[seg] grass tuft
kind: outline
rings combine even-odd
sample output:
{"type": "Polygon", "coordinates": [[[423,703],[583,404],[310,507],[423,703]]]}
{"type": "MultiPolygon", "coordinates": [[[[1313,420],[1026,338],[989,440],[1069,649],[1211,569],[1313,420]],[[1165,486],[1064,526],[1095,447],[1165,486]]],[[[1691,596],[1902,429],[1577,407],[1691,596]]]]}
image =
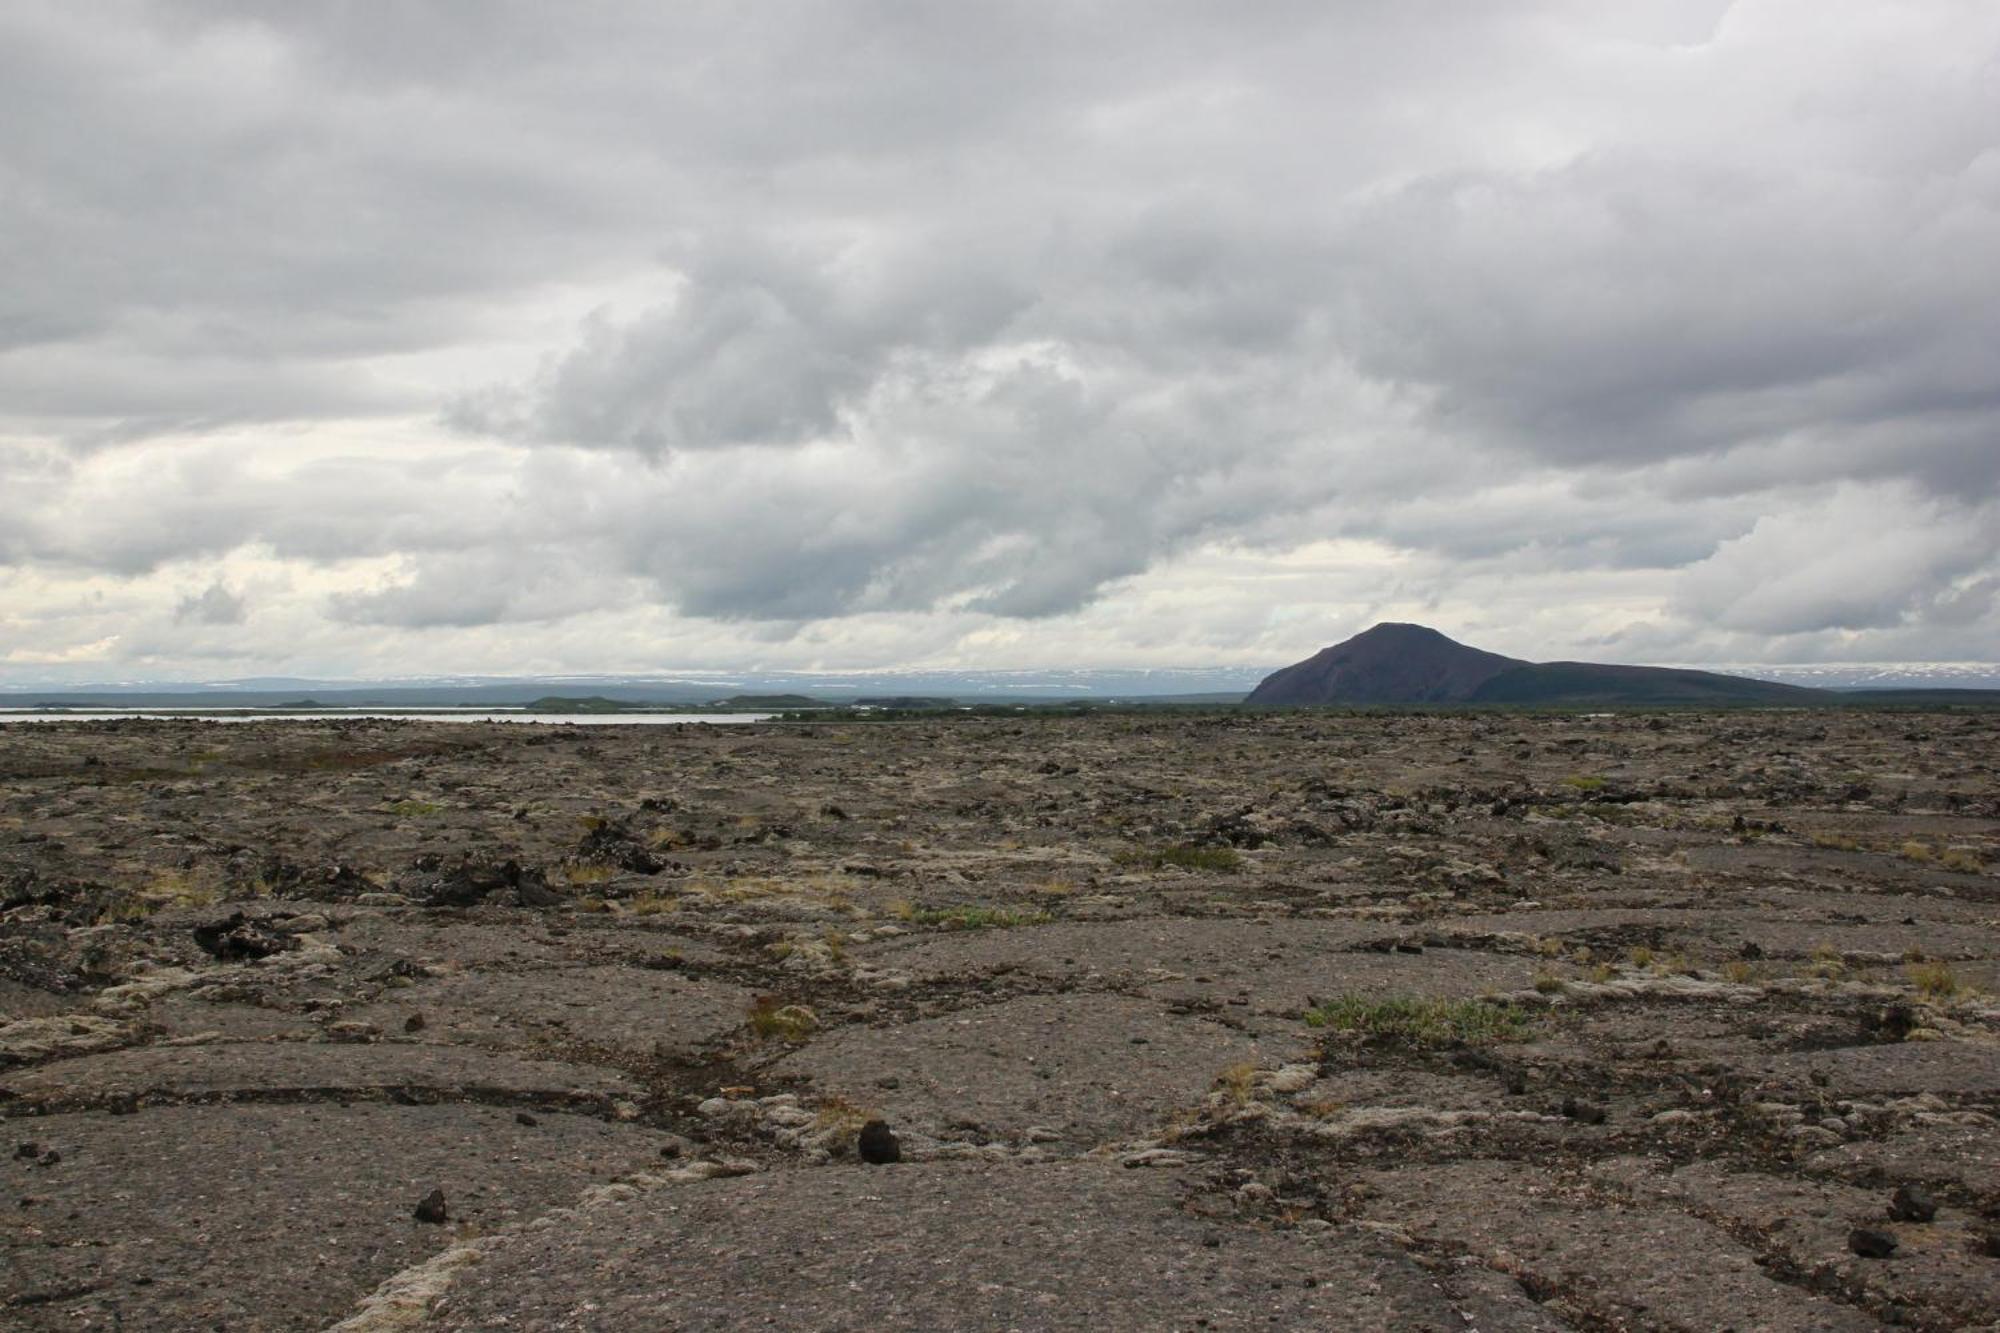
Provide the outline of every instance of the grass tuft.
{"type": "Polygon", "coordinates": [[[1244,860],[1234,848],[1181,843],[1159,847],[1126,849],[1116,856],[1117,863],[1123,866],[1152,870],[1171,867],[1214,873],[1235,873],[1243,868],[1244,860]]]}
{"type": "Polygon", "coordinates": [[[819,1026],[816,1013],[806,1006],[784,1003],[774,996],[765,995],[755,999],[748,1010],[748,1023],[753,1033],[761,1040],[779,1040],[796,1043],[806,1040],[819,1026]]]}
{"type": "Polygon", "coordinates": [[[1922,995],[1933,998],[1947,999],[1959,993],[1961,985],[1949,965],[1941,960],[1909,964],[1908,970],[1912,983],[1922,995]]]}
{"type": "Polygon", "coordinates": [[[441,803],[423,800],[407,799],[397,801],[390,806],[390,812],[400,817],[419,818],[439,814],[444,808],[441,803]]]}
{"type": "Polygon", "coordinates": [[[1004,928],[1045,923],[1052,919],[1048,913],[1039,911],[1019,911],[1003,908],[964,906],[955,908],[933,909],[910,907],[906,913],[897,913],[901,918],[914,924],[936,926],[949,930],[970,930],[1004,928]]]}
{"type": "Polygon", "coordinates": [[[1482,1045],[1518,1039],[1525,1035],[1528,1021],[1522,1011],[1510,1005],[1482,1000],[1450,1000],[1419,998],[1380,999],[1344,995],[1305,1012],[1307,1025],[1376,1045],[1431,1049],[1463,1045],[1482,1045]]]}

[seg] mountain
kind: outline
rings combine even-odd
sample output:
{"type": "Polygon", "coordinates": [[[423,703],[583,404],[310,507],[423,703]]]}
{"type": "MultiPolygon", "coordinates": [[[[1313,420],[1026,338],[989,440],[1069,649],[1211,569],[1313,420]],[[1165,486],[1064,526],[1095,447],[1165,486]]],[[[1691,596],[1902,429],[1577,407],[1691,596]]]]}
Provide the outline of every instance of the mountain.
{"type": "Polygon", "coordinates": [[[1425,626],[1383,623],[1266,678],[1244,701],[1251,706],[1293,706],[1440,703],[1581,704],[1799,704],[1831,700],[1830,691],[1688,669],[1567,662],[1531,663],[1471,648],[1425,626]]]}
{"type": "Polygon", "coordinates": [[[1244,701],[1251,706],[1449,702],[1468,701],[1481,686],[1506,672],[1532,664],[1462,645],[1431,628],[1412,624],[1383,623],[1265,678],[1244,701]]]}

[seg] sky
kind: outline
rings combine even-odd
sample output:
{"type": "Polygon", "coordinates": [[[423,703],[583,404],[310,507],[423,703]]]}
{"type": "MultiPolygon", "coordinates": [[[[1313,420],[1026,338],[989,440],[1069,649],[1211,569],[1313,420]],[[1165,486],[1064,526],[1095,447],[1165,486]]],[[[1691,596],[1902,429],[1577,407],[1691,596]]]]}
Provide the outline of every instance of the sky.
{"type": "Polygon", "coordinates": [[[0,8],[0,683],[743,669],[1281,665],[1382,620],[1411,620],[1518,657],[1697,663],[2000,660],[2000,7],[1987,0],[1653,0],[839,3],[11,0],[0,8]]]}

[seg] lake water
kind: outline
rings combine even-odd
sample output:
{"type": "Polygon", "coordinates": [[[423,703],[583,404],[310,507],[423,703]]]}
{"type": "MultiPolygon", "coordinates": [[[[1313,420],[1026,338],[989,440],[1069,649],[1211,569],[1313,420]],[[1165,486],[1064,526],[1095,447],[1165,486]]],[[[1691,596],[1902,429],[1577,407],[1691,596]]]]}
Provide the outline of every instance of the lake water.
{"type": "Polygon", "coordinates": [[[586,725],[745,724],[769,720],[773,713],[690,714],[686,713],[546,714],[501,711],[461,710],[426,712],[338,711],[300,712],[254,712],[188,709],[160,710],[37,712],[0,708],[0,723],[27,722],[95,722],[128,719],[195,720],[232,723],[366,719],[436,722],[497,722],[554,725],[586,725]]]}

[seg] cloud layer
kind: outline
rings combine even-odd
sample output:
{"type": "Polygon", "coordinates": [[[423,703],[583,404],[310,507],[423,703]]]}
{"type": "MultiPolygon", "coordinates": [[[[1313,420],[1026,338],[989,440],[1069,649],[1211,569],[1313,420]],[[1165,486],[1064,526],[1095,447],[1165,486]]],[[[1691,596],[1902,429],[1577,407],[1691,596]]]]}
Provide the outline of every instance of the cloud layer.
{"type": "Polygon", "coordinates": [[[1012,4],[927,8],[483,4],[269,6],[130,0],[105,7],[19,4],[0,25],[0,675],[640,668],[649,665],[1285,661],[1385,614],[1428,621],[1528,656],[1615,652],[1659,661],[1997,657],[2000,623],[2000,16],[1985,3],[1392,5],[1012,4]]]}

